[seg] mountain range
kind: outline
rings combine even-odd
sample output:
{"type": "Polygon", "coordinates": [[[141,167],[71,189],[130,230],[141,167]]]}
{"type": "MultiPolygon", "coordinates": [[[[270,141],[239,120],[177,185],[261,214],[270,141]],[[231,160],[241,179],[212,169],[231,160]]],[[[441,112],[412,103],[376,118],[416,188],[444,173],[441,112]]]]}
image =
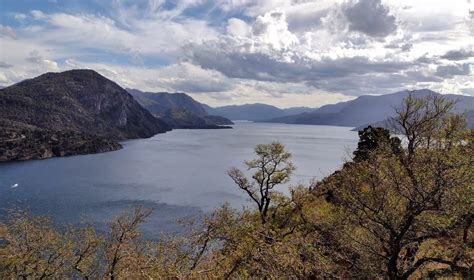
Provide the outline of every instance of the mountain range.
{"type": "Polygon", "coordinates": [[[174,128],[199,128],[203,125],[212,128],[212,126],[217,126],[228,125],[232,124],[232,120],[239,120],[260,121],[307,112],[315,110],[314,108],[302,107],[296,107],[283,109],[270,105],[260,103],[214,107],[198,102],[188,95],[184,93],[152,92],[145,92],[135,89],[127,89],[141,105],[157,117],[168,123],[174,128]]]}
{"type": "MultiPolygon", "coordinates": [[[[403,101],[408,95],[410,91],[402,91],[390,94],[375,96],[362,96],[350,101],[337,103],[323,106],[318,109],[309,112],[287,116],[267,119],[265,122],[296,124],[331,125],[340,126],[356,127],[356,129],[364,127],[370,124],[380,124],[395,113],[395,108],[401,105],[403,101]]],[[[445,99],[457,101],[453,109],[455,113],[466,113],[468,126],[473,127],[474,123],[472,117],[474,113],[474,97],[459,95],[448,94],[443,96],[445,99]]],[[[426,89],[413,91],[414,97],[425,97],[429,95],[440,95],[439,93],[426,89]]]]}
{"type": "Polygon", "coordinates": [[[207,128],[228,128],[230,127],[225,125],[233,125],[232,121],[224,117],[211,114],[206,110],[209,106],[202,104],[198,102],[188,95],[184,93],[176,93],[158,92],[154,93],[150,92],[144,92],[134,89],[127,89],[129,93],[133,95],[136,100],[145,108],[155,116],[163,120],[173,128],[207,128]]]}
{"type": "Polygon", "coordinates": [[[239,120],[260,121],[292,115],[297,114],[308,112],[315,110],[314,108],[302,107],[295,107],[291,108],[283,109],[270,105],[258,103],[253,104],[235,105],[217,107],[212,107],[205,105],[204,107],[209,114],[222,116],[232,120],[239,120]]]}

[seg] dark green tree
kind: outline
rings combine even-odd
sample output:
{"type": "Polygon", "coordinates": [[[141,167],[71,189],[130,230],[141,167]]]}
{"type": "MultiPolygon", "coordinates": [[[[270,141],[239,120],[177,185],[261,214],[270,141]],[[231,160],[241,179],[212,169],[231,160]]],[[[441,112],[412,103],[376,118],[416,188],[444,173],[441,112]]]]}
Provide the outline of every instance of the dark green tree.
{"type": "Polygon", "coordinates": [[[390,137],[390,130],[380,127],[373,127],[369,125],[369,126],[358,132],[359,136],[359,140],[357,149],[353,152],[354,158],[353,157],[354,162],[358,162],[367,160],[370,158],[370,154],[376,150],[381,147],[390,147],[394,154],[399,154],[401,151],[401,140],[397,137],[390,137]]]}

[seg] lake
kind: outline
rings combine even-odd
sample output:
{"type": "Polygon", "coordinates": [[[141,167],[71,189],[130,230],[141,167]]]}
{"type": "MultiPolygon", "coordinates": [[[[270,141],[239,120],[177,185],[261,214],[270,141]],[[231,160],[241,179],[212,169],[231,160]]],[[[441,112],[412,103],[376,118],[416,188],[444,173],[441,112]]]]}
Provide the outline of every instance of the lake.
{"type": "MultiPolygon", "coordinates": [[[[90,223],[102,230],[105,226],[105,221],[129,207],[139,204],[154,208],[154,212],[144,227],[145,234],[180,231],[175,220],[198,216],[211,210],[227,201],[233,206],[239,208],[249,203],[246,196],[236,188],[226,173],[230,167],[244,168],[242,161],[253,158],[253,148],[258,144],[280,140],[293,155],[293,161],[297,168],[292,179],[291,186],[300,183],[306,184],[315,179],[321,179],[340,167],[357,145],[357,133],[345,127],[237,122],[233,129],[211,130],[176,130],[147,139],[134,140],[123,142],[124,149],[109,153],[0,164],[0,216],[5,217],[7,209],[25,209],[36,215],[49,215],[56,224],[76,224],[82,222],[90,223]]],[[[287,186],[280,191],[287,192],[287,186]]]]}

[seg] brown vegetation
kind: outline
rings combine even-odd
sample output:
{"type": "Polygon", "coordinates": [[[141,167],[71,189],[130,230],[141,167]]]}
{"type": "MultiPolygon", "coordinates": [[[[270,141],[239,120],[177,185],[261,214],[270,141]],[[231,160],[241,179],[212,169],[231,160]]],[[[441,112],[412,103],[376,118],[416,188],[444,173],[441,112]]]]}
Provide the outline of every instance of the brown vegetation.
{"type": "Polygon", "coordinates": [[[293,169],[289,154],[280,143],[256,146],[256,159],[246,162],[247,167],[254,172],[250,180],[238,169],[229,170],[230,176],[256,206],[256,210],[251,209],[235,210],[225,204],[202,221],[201,226],[184,236],[163,237],[157,242],[149,242],[141,239],[137,227],[151,212],[138,208],[111,221],[109,234],[99,235],[91,228],[73,229],[58,233],[46,220],[20,215],[0,227],[0,279],[73,278],[98,279],[261,279],[300,279],[353,278],[370,279],[473,278],[474,244],[472,220],[473,216],[474,180],[474,132],[465,128],[463,118],[449,113],[452,104],[438,97],[416,99],[409,96],[392,120],[393,128],[401,138],[390,135],[387,129],[370,127],[360,132],[360,141],[353,160],[345,163],[342,169],[309,187],[299,186],[292,188],[291,195],[286,196],[276,191],[275,186],[288,182],[293,169]]]}

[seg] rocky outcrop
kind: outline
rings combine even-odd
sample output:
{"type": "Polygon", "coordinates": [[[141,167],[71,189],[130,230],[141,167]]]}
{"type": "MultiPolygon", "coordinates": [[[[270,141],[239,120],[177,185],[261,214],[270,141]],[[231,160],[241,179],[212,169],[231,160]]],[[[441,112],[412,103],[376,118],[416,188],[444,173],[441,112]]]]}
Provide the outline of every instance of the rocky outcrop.
{"type": "Polygon", "coordinates": [[[7,128],[0,131],[0,161],[43,159],[54,157],[59,157],[84,154],[88,154],[105,152],[117,150],[123,147],[116,141],[95,135],[92,135],[74,131],[56,131],[40,129],[22,128],[24,129],[15,129],[7,128]]]}

